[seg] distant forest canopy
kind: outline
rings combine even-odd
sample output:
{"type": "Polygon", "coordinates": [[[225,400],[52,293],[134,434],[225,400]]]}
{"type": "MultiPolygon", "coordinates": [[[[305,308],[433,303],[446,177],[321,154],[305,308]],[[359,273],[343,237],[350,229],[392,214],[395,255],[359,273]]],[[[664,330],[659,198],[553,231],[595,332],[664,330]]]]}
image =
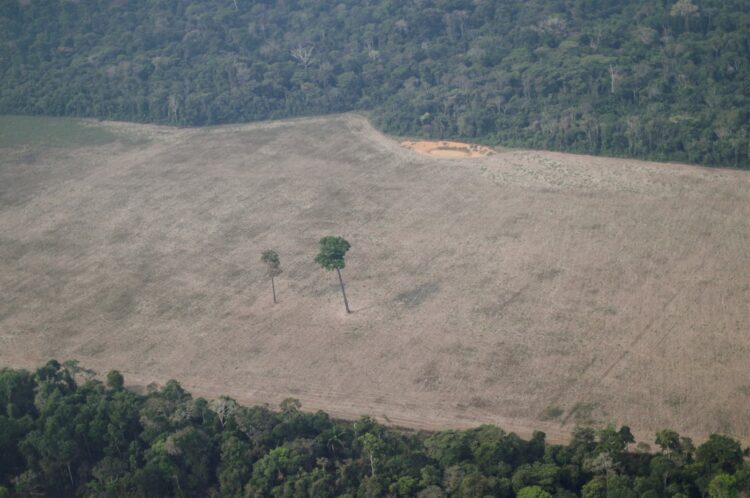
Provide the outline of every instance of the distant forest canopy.
{"type": "Polygon", "coordinates": [[[0,113],[82,116],[181,125],[206,125],[358,110],[369,112],[376,125],[392,134],[452,138],[504,145],[750,168],[750,11],[747,0],[365,0],[343,2],[339,0],[0,0],[0,113]]]}
{"type": "Polygon", "coordinates": [[[660,498],[739,498],[750,493],[750,473],[739,442],[726,436],[712,435],[698,447],[671,429],[656,433],[654,453],[633,444],[633,436],[627,427],[576,427],[567,446],[545,444],[545,433],[537,432],[527,441],[490,424],[464,431],[425,433],[385,428],[366,416],[353,423],[334,421],[324,412],[304,413],[295,399],[282,402],[279,413],[262,406],[243,407],[227,396],[211,401],[193,397],[172,379],[162,387],[150,385],[145,396],[124,389],[125,378],[117,371],[110,371],[104,383],[91,378],[93,373],[72,362],[51,361],[35,371],[0,369],[0,498],[11,496],[32,497],[255,497],[365,498],[369,497],[468,498],[487,496],[502,498],[660,498]]]}

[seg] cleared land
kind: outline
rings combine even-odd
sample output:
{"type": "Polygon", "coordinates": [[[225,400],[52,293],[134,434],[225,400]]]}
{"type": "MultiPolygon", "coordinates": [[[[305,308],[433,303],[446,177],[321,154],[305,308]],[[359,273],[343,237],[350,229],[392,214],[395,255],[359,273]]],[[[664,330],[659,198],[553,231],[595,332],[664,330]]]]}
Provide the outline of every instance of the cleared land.
{"type": "Polygon", "coordinates": [[[629,423],[641,439],[651,440],[653,431],[668,426],[698,438],[717,430],[748,440],[750,397],[750,173],[543,152],[509,151],[472,159],[439,159],[412,152],[375,131],[360,116],[335,117],[201,129],[179,129],[121,124],[91,124],[107,133],[59,147],[21,137],[1,143],[0,157],[0,366],[35,366],[49,358],[75,359],[96,370],[121,369],[132,384],[176,378],[199,395],[229,394],[242,401],[276,403],[289,396],[299,398],[305,407],[347,417],[369,414],[396,424],[433,429],[494,423],[526,435],[533,427],[547,431],[552,440],[562,440],[577,421],[629,423]],[[353,244],[344,273],[354,314],[345,315],[336,277],[313,264],[319,237],[330,234],[344,236],[353,244]],[[276,282],[280,303],[274,307],[259,255],[267,247],[278,250],[285,272],[276,282]]]}

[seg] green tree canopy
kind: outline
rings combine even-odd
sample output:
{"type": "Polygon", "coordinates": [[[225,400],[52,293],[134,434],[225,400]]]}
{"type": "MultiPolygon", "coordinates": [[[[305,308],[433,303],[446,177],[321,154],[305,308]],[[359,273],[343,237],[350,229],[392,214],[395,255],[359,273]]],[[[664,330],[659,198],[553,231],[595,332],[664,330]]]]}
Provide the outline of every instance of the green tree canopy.
{"type": "MultiPolygon", "coordinates": [[[[388,428],[365,416],[355,423],[335,420],[322,412],[307,413],[296,399],[286,399],[276,412],[265,406],[244,407],[226,396],[210,401],[194,397],[173,380],[142,395],[119,388],[109,388],[92,376],[79,385],[58,362],[49,362],[34,375],[20,370],[0,369],[0,399],[7,411],[0,414],[0,492],[15,496],[225,496],[229,497],[294,496],[372,496],[465,497],[488,496],[537,498],[582,496],[591,498],[680,497],[736,498],[750,493],[749,471],[738,442],[725,436],[712,435],[694,453],[686,443],[678,450],[655,454],[627,452],[622,446],[632,439],[629,430],[610,427],[601,430],[577,429],[570,445],[547,445],[539,432],[529,441],[490,425],[469,430],[427,433],[388,428]],[[36,405],[28,400],[32,393],[39,394],[36,405]],[[620,457],[616,468],[611,453],[620,457]]],[[[659,438],[667,447],[681,440],[676,433],[662,431],[659,438]]]]}
{"type": "Polygon", "coordinates": [[[345,265],[345,255],[351,246],[346,240],[341,237],[327,236],[319,240],[320,249],[319,253],[315,258],[315,262],[319,264],[322,268],[329,270],[339,269],[344,269],[345,265]]]}
{"type": "Polygon", "coordinates": [[[267,267],[267,275],[272,278],[281,275],[282,271],[280,264],[280,260],[279,256],[275,251],[271,250],[262,251],[261,260],[267,267]]]}
{"type": "Polygon", "coordinates": [[[438,138],[453,137],[493,144],[721,165],[750,167],[750,56],[747,0],[486,0],[422,0],[415,2],[384,0],[320,1],[182,0],[178,3],[137,0],[124,2],[32,0],[0,0],[0,113],[80,116],[192,126],[366,110],[378,127],[392,134],[438,138]]]}
{"type": "Polygon", "coordinates": [[[347,313],[351,313],[346,293],[341,271],[345,266],[345,256],[351,245],[346,240],[341,237],[327,236],[319,240],[320,250],[314,261],[327,270],[336,270],[338,277],[346,311],[347,313]]]}

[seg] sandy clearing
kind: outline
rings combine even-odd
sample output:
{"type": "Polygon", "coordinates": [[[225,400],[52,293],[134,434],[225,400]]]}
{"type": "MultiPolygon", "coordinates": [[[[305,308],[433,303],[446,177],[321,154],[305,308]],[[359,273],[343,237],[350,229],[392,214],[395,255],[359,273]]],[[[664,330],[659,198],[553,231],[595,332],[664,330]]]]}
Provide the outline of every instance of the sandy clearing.
{"type": "Polygon", "coordinates": [[[474,158],[490,156],[495,153],[491,148],[475,144],[451,141],[414,141],[408,140],[401,142],[402,147],[427,155],[440,158],[474,158]]]}

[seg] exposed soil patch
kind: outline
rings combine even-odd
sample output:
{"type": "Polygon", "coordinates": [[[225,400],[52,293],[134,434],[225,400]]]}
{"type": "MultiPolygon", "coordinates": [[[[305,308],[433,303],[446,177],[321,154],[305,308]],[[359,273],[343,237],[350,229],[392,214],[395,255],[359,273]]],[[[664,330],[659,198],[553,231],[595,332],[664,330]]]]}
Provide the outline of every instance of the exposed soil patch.
{"type": "Polygon", "coordinates": [[[435,157],[444,158],[471,158],[491,156],[496,152],[490,148],[485,146],[460,142],[450,141],[402,141],[401,145],[406,148],[435,157]]]}

